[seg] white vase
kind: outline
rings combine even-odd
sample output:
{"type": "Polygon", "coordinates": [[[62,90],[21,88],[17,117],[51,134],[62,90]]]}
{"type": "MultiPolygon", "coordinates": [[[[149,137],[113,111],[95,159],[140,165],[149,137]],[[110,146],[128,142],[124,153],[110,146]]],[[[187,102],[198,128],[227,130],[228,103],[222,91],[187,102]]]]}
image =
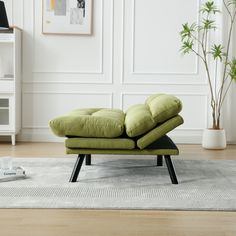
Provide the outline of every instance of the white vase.
{"type": "Polygon", "coordinates": [[[203,133],[202,146],[203,148],[208,149],[225,149],[226,147],[226,139],[225,130],[223,129],[218,129],[220,130],[214,129],[205,129],[203,133]]]}

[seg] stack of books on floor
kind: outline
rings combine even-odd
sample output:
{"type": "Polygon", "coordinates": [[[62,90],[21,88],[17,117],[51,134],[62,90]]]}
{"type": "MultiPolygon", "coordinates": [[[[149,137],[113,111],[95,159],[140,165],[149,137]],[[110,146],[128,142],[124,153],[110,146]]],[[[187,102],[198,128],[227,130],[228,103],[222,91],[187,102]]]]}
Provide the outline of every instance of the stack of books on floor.
{"type": "Polygon", "coordinates": [[[10,169],[0,169],[0,182],[7,181],[16,180],[21,178],[25,178],[26,177],[25,170],[21,167],[14,167],[10,169]]]}

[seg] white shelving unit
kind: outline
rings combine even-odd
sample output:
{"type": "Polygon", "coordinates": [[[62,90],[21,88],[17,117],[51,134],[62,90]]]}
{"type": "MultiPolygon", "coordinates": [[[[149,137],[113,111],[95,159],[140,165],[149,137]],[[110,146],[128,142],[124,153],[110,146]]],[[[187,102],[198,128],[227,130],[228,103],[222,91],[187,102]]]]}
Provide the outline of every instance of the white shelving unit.
{"type": "Polygon", "coordinates": [[[0,136],[11,136],[12,145],[15,145],[15,138],[16,134],[20,131],[21,127],[21,32],[18,28],[14,28],[12,33],[6,33],[0,32],[0,136]]]}

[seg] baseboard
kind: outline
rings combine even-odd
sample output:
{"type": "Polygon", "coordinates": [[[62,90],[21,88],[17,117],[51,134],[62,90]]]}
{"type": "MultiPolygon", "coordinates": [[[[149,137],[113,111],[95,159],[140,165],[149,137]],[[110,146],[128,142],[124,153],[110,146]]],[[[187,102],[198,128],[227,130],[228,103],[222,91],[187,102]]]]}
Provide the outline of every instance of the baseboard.
{"type": "Polygon", "coordinates": [[[56,136],[48,129],[22,129],[20,133],[17,136],[17,141],[32,142],[64,142],[65,138],[61,138],[56,136]]]}
{"type": "MultiPolygon", "coordinates": [[[[20,133],[20,134],[17,135],[17,141],[34,142],[64,142],[65,138],[61,138],[56,136],[48,129],[22,129],[20,133]]],[[[173,131],[168,134],[176,144],[201,144],[202,138],[202,131],[200,130],[177,130],[173,131]]],[[[232,140],[228,140],[227,143],[230,144],[236,144],[236,141],[232,140]]],[[[11,137],[2,137],[2,140],[9,141],[11,137]]]]}
{"type": "MultiPolygon", "coordinates": [[[[56,136],[48,129],[22,129],[20,133],[20,134],[17,135],[17,141],[34,142],[64,142],[64,138],[61,138],[56,136]]],[[[202,135],[202,131],[179,131],[177,130],[172,132],[168,135],[171,137],[175,143],[180,144],[201,144],[202,135]]]]}

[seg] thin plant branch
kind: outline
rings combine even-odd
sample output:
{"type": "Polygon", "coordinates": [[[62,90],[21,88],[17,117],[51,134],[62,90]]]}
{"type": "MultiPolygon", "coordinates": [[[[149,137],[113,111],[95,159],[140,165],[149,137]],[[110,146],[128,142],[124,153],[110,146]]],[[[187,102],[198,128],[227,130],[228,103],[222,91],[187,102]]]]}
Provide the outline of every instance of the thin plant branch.
{"type": "Polygon", "coordinates": [[[191,52],[198,56],[202,61],[206,70],[208,83],[210,90],[210,97],[211,99],[210,104],[212,109],[213,129],[219,129],[220,127],[221,109],[233,80],[236,82],[236,59],[231,59],[229,54],[231,45],[233,28],[236,18],[236,0],[231,1],[229,0],[223,0],[223,6],[226,10],[226,15],[230,18],[226,41],[226,50],[221,44],[217,45],[215,43],[209,51],[209,35],[211,31],[217,29],[215,25],[215,20],[214,15],[220,13],[216,6],[214,1],[209,0],[204,2],[200,11],[201,15],[201,24],[193,23],[191,26],[187,23],[182,25],[183,29],[181,32],[181,38],[183,45],[181,51],[185,54],[191,52]],[[210,71],[210,56],[215,60],[214,70],[210,71]],[[219,65],[223,65],[221,76],[222,79],[218,80],[219,74],[219,65]],[[198,46],[198,51],[194,50],[195,42],[198,46]],[[231,81],[227,84],[228,78],[231,78],[231,81]],[[231,10],[231,6],[233,6],[235,10],[231,10]]]}
{"type": "Polygon", "coordinates": [[[218,105],[220,105],[220,109],[221,109],[224,101],[228,92],[228,91],[230,88],[233,81],[234,80],[231,80],[227,87],[227,88],[223,96],[223,98],[221,104],[218,105]]]}
{"type": "MultiPolygon", "coordinates": [[[[233,27],[236,15],[236,11],[235,10],[233,18],[231,19],[230,28],[228,36],[228,40],[226,52],[226,59],[224,68],[223,77],[221,89],[219,100],[219,104],[221,104],[222,100],[223,89],[224,87],[225,79],[227,70],[227,66],[229,58],[228,59],[229,53],[229,52],[231,41],[233,29],[233,27]]],[[[220,110],[221,106],[219,106],[218,113],[220,113],[220,110]]]]}

